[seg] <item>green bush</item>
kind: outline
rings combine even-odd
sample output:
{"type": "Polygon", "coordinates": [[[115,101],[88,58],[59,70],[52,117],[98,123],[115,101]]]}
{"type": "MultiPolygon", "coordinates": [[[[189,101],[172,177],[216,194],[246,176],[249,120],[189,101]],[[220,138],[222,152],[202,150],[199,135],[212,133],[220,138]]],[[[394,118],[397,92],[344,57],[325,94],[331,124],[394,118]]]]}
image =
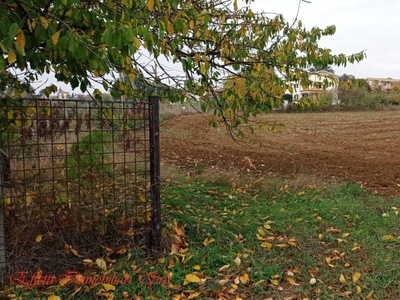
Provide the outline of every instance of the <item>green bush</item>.
{"type": "Polygon", "coordinates": [[[102,131],[95,132],[92,132],[85,136],[79,142],[75,143],[71,146],[71,151],[66,160],[67,168],[67,179],[72,180],[80,180],[84,184],[98,176],[113,173],[113,168],[106,164],[111,158],[109,149],[107,149],[111,143],[111,137],[109,133],[102,131]]]}

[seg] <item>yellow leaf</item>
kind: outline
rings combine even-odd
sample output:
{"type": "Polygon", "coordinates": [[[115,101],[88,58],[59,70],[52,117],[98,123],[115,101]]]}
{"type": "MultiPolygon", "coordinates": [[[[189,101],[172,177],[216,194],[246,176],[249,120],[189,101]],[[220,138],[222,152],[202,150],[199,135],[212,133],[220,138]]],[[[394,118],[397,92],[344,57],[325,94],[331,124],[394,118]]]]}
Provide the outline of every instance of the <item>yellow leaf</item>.
{"type": "Polygon", "coordinates": [[[108,284],[104,284],[102,285],[105,290],[108,291],[115,291],[116,287],[114,285],[108,284]]]}
{"type": "Polygon", "coordinates": [[[360,278],[361,277],[361,273],[357,272],[355,272],[352,277],[353,282],[357,282],[360,278]]]}
{"type": "Polygon", "coordinates": [[[154,9],[154,0],[148,0],[147,5],[149,11],[152,12],[154,9]]]}
{"type": "Polygon", "coordinates": [[[358,293],[359,295],[362,291],[362,288],[360,286],[356,286],[357,295],[358,293]]]}
{"type": "Polygon", "coordinates": [[[28,206],[32,204],[33,200],[33,198],[36,194],[33,192],[27,192],[26,195],[26,205],[28,206]]]}
{"type": "Polygon", "coordinates": [[[373,297],[374,291],[371,291],[366,297],[365,299],[368,300],[373,299],[373,297]]]}
{"type": "Polygon", "coordinates": [[[300,191],[299,193],[298,191],[298,196],[300,196],[305,195],[305,191],[300,191]]]}
{"type": "Polygon", "coordinates": [[[73,254],[78,257],[81,257],[81,255],[79,255],[78,251],[74,249],[71,247],[70,249],[73,254]]]}
{"type": "Polygon", "coordinates": [[[293,247],[297,247],[297,243],[295,239],[289,239],[288,244],[293,247]]]}
{"type": "Polygon", "coordinates": [[[341,274],[339,280],[341,283],[346,283],[346,280],[343,274],[341,274]]]}
{"type": "Polygon", "coordinates": [[[187,274],[185,277],[186,280],[191,283],[197,283],[201,282],[201,280],[197,275],[193,274],[187,274]]]}
{"type": "Polygon", "coordinates": [[[265,230],[261,227],[258,228],[258,233],[261,235],[266,235],[266,234],[265,230]]]}
{"type": "Polygon", "coordinates": [[[192,29],[194,29],[195,25],[195,24],[194,20],[191,20],[189,24],[189,28],[192,29]]]}
{"type": "Polygon", "coordinates": [[[139,49],[141,45],[140,42],[140,40],[138,38],[134,37],[134,44],[136,49],[139,49]]]}
{"type": "Polygon", "coordinates": [[[40,19],[40,21],[45,29],[47,29],[49,25],[48,22],[48,20],[42,16],[38,19],[40,19]]]}
{"type": "Polygon", "coordinates": [[[167,31],[169,35],[173,35],[174,34],[174,30],[172,24],[169,22],[167,22],[166,27],[167,31]]]}
{"type": "Polygon", "coordinates": [[[238,257],[236,257],[234,261],[236,266],[240,266],[241,262],[241,259],[238,257]]]}
{"type": "Polygon", "coordinates": [[[53,294],[51,295],[46,299],[49,300],[59,300],[62,299],[58,296],[56,296],[53,294]]]}
{"type": "Polygon", "coordinates": [[[271,229],[271,226],[267,223],[266,223],[262,226],[266,229],[271,229]]]}
{"type": "Polygon", "coordinates": [[[54,45],[55,45],[57,44],[59,39],[60,33],[61,30],[60,30],[56,32],[52,35],[52,36],[51,38],[54,45]]]}
{"type": "Polygon", "coordinates": [[[36,242],[38,243],[42,241],[42,235],[38,235],[35,239],[36,242]]]}
{"type": "Polygon", "coordinates": [[[207,248],[208,245],[216,241],[214,238],[206,238],[203,243],[205,247],[206,246],[207,248]]]}
{"type": "Polygon", "coordinates": [[[247,284],[249,282],[250,278],[248,274],[247,273],[239,277],[241,283],[243,284],[247,284]]]}
{"type": "Polygon", "coordinates": [[[94,262],[90,259],[83,259],[83,263],[86,265],[94,264],[92,263],[94,262]]]}
{"type": "Polygon", "coordinates": [[[233,7],[234,5],[234,11],[237,11],[238,9],[238,7],[237,0],[234,0],[233,7]]]}
{"type": "Polygon", "coordinates": [[[297,283],[296,283],[294,278],[292,277],[286,277],[286,279],[290,284],[298,286],[296,285],[300,285],[297,283]]]}
{"type": "Polygon", "coordinates": [[[136,74],[132,73],[130,73],[129,76],[130,81],[133,82],[135,80],[136,76],[136,74]]]}
{"type": "Polygon", "coordinates": [[[280,276],[278,275],[273,275],[275,276],[271,276],[270,280],[273,285],[278,286],[279,286],[279,280],[280,276]]]}
{"type": "Polygon", "coordinates": [[[384,240],[393,240],[394,239],[393,235],[385,235],[381,238],[384,240]]]}
{"type": "Polygon", "coordinates": [[[140,201],[145,202],[146,202],[146,196],[144,192],[140,192],[139,197],[140,201]]]}
{"type": "Polygon", "coordinates": [[[8,57],[7,59],[9,64],[11,64],[15,62],[16,60],[16,54],[14,50],[10,49],[8,53],[8,57]]]}
{"type": "Polygon", "coordinates": [[[14,113],[11,109],[9,112],[8,110],[7,116],[8,120],[13,120],[14,118],[14,113]]]}
{"type": "Polygon", "coordinates": [[[15,43],[17,46],[17,50],[18,48],[20,49],[24,49],[25,47],[25,37],[24,32],[20,29],[19,28],[15,43]]]}
{"type": "Polygon", "coordinates": [[[263,242],[261,245],[262,248],[271,249],[273,246],[273,244],[269,242],[263,242]]]}
{"type": "Polygon", "coordinates": [[[198,271],[201,269],[200,265],[196,265],[192,268],[198,271]]]}
{"type": "Polygon", "coordinates": [[[97,257],[96,262],[97,265],[100,269],[105,270],[107,269],[107,265],[105,261],[103,259],[99,258],[98,259],[97,257]]]}
{"type": "Polygon", "coordinates": [[[202,293],[200,292],[195,292],[191,294],[190,295],[187,299],[195,299],[202,293]]]}

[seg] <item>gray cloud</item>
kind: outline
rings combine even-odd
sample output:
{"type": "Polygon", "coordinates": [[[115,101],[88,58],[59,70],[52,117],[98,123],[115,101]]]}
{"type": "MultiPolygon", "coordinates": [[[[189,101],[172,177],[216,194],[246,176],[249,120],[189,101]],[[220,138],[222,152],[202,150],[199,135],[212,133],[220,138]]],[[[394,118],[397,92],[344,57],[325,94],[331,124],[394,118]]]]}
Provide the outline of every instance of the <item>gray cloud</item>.
{"type": "MultiPolygon", "coordinates": [[[[311,0],[311,3],[302,3],[299,18],[308,29],[314,26],[323,27],[334,24],[338,29],[334,36],[325,38],[320,42],[322,47],[330,48],[335,53],[343,53],[350,54],[367,49],[367,59],[361,63],[335,69],[339,75],[345,73],[354,75],[358,77],[383,77],[400,78],[400,19],[399,15],[400,7],[400,1],[394,0],[311,0]]],[[[288,21],[293,20],[297,10],[298,0],[257,0],[250,6],[256,11],[270,11],[282,13],[288,21]]]]}

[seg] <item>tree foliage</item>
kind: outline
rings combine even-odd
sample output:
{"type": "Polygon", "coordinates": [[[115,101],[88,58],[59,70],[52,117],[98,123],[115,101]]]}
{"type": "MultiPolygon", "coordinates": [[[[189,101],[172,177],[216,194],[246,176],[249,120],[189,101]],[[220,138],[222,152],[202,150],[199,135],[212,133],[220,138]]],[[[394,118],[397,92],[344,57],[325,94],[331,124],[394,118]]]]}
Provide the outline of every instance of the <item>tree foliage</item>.
{"type": "MultiPolygon", "coordinates": [[[[84,92],[95,82],[102,84],[106,91],[112,86],[125,94],[129,93],[132,82],[140,73],[149,81],[165,86],[158,92],[172,101],[182,101],[186,96],[204,100],[203,109],[209,109],[211,105],[220,120],[237,125],[251,115],[264,111],[264,93],[272,98],[281,96],[287,81],[298,81],[303,85],[309,85],[308,77],[304,70],[311,65],[326,67],[332,65],[342,66],[364,59],[365,53],[333,55],[330,50],[319,47],[318,43],[321,37],[335,34],[335,25],[322,29],[315,27],[307,30],[299,19],[289,24],[282,15],[253,12],[250,7],[251,0],[246,0],[247,6],[240,8],[236,0],[124,0],[120,1],[101,0],[4,0],[0,5],[0,91],[12,86],[19,93],[42,74],[54,72],[56,79],[84,92]],[[226,79],[240,77],[253,97],[242,99],[241,92],[234,89],[228,94],[218,93],[226,79]],[[264,91],[264,77],[255,75],[261,70],[268,70],[272,77],[269,82],[273,86],[264,91]],[[122,83],[114,78],[116,73],[122,73],[130,79],[122,83]],[[234,116],[228,120],[225,115],[228,108],[234,116]]],[[[56,90],[57,86],[48,86],[45,90],[47,95],[56,90]]],[[[98,90],[95,94],[102,95],[98,90]]]]}

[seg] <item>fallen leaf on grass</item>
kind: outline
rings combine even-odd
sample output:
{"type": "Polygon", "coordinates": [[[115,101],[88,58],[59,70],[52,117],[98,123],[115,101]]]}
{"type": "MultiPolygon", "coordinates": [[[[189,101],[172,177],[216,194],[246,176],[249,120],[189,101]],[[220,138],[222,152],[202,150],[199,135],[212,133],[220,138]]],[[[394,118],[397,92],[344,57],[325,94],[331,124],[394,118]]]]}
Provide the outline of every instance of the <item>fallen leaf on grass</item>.
{"type": "Polygon", "coordinates": [[[255,287],[265,282],[265,281],[266,280],[262,279],[253,284],[254,288],[255,287]]]}
{"type": "Polygon", "coordinates": [[[340,233],[341,231],[341,229],[339,229],[331,227],[331,228],[326,229],[326,232],[331,233],[340,233]]]}
{"type": "Polygon", "coordinates": [[[38,243],[42,241],[42,235],[38,235],[35,239],[36,242],[38,243]]]}
{"type": "Polygon", "coordinates": [[[219,279],[218,284],[222,286],[229,282],[229,280],[227,279],[222,279],[224,280],[220,280],[219,279]]]}
{"type": "Polygon", "coordinates": [[[193,274],[187,274],[185,277],[185,281],[187,281],[189,283],[197,283],[201,282],[201,280],[197,275],[193,274]]]}
{"type": "Polygon", "coordinates": [[[103,288],[107,291],[115,291],[116,287],[114,285],[108,284],[103,284],[103,288]]]}
{"type": "Polygon", "coordinates": [[[353,282],[357,282],[360,278],[361,277],[361,273],[357,272],[355,272],[352,277],[353,282]]]}
{"type": "Polygon", "coordinates": [[[309,283],[312,285],[314,285],[315,284],[317,280],[313,277],[314,278],[311,278],[309,283]]]}
{"type": "Polygon", "coordinates": [[[241,262],[241,259],[238,257],[236,257],[234,261],[236,266],[240,266],[241,262]]]}
{"type": "Polygon", "coordinates": [[[263,236],[267,235],[266,234],[265,230],[261,227],[258,228],[258,233],[263,236]]]}
{"type": "Polygon", "coordinates": [[[221,272],[229,268],[230,266],[231,265],[227,264],[223,266],[217,271],[221,272]]]}
{"type": "Polygon", "coordinates": [[[299,286],[299,284],[294,281],[296,280],[292,277],[288,277],[290,276],[286,277],[286,280],[291,284],[297,286],[299,286]]]}
{"type": "Polygon", "coordinates": [[[397,207],[392,207],[393,212],[394,210],[395,215],[398,215],[399,212],[397,207]]]}
{"type": "Polygon", "coordinates": [[[274,275],[270,277],[270,280],[273,285],[278,286],[279,286],[279,283],[280,275],[274,275]]]}
{"type": "Polygon", "coordinates": [[[248,274],[247,273],[239,277],[241,283],[243,284],[247,284],[249,282],[250,278],[248,274]]]}
{"type": "Polygon", "coordinates": [[[366,297],[365,299],[368,300],[373,299],[373,297],[374,291],[371,291],[366,297]]]}
{"type": "Polygon", "coordinates": [[[384,240],[393,240],[394,239],[393,235],[385,235],[381,238],[384,240]]]}
{"type": "Polygon", "coordinates": [[[346,280],[343,274],[341,274],[339,280],[341,283],[346,283],[346,280]]]}
{"type": "Polygon", "coordinates": [[[82,256],[80,255],[79,255],[78,251],[74,249],[71,247],[70,246],[70,250],[75,256],[80,257],[82,256]]]}
{"type": "Polygon", "coordinates": [[[171,258],[170,257],[168,264],[168,269],[169,269],[173,268],[175,263],[173,259],[171,258]]]}
{"type": "Polygon", "coordinates": [[[58,296],[56,296],[53,294],[51,295],[46,299],[49,300],[60,300],[62,299],[58,296]]]}
{"type": "Polygon", "coordinates": [[[190,299],[195,299],[202,293],[200,292],[195,292],[191,294],[190,295],[187,299],[189,300],[190,299]]]}
{"type": "Polygon", "coordinates": [[[203,243],[205,247],[206,246],[207,248],[208,245],[215,242],[216,240],[213,238],[206,238],[203,243]]]}
{"type": "Polygon", "coordinates": [[[103,259],[99,258],[96,259],[96,264],[101,270],[105,270],[107,269],[107,265],[105,261],[103,259]]]}
{"type": "Polygon", "coordinates": [[[264,228],[268,230],[271,229],[271,225],[270,227],[269,223],[265,223],[263,226],[264,228]]]}
{"type": "Polygon", "coordinates": [[[269,250],[270,249],[272,249],[273,245],[272,243],[268,242],[263,242],[261,245],[262,248],[265,248],[269,250]]]}

